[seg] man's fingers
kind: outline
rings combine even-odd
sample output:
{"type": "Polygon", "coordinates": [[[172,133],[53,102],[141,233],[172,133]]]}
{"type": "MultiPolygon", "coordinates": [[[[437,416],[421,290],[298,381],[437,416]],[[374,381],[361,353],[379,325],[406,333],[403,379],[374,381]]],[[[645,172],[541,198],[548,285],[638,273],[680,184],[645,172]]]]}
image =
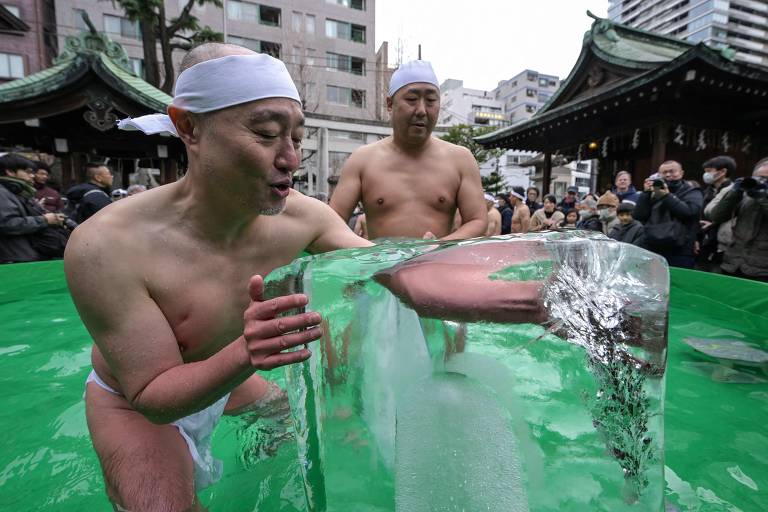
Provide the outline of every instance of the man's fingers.
{"type": "Polygon", "coordinates": [[[246,326],[245,334],[247,339],[254,338],[258,338],[263,339],[277,337],[296,330],[310,328],[320,324],[322,318],[320,314],[316,312],[309,312],[302,314],[284,317],[280,317],[269,320],[256,323],[253,328],[246,326]]]}
{"type": "Polygon", "coordinates": [[[311,355],[311,351],[307,349],[304,349],[292,352],[280,353],[270,356],[262,361],[261,365],[266,369],[271,369],[292,364],[307,360],[311,355]]]}
{"type": "Polygon", "coordinates": [[[302,308],[307,305],[308,300],[305,294],[294,294],[280,297],[261,302],[255,301],[246,311],[246,320],[268,320],[274,318],[279,314],[295,309],[302,308]]]}
{"type": "Polygon", "coordinates": [[[284,350],[305,344],[320,338],[323,332],[321,327],[314,327],[307,330],[264,339],[247,340],[247,347],[250,352],[273,355],[284,350]]]}
{"type": "Polygon", "coordinates": [[[252,301],[256,302],[260,302],[263,300],[264,282],[263,277],[257,274],[251,277],[248,287],[249,295],[252,301]]]}

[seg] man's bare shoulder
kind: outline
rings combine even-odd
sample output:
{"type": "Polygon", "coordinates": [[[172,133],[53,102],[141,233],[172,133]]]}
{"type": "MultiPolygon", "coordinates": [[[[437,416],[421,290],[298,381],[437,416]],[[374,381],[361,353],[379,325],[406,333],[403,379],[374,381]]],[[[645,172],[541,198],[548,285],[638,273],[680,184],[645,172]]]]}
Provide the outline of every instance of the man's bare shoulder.
{"type": "Polygon", "coordinates": [[[391,137],[388,137],[362,146],[353,151],[349,158],[357,161],[358,162],[364,162],[368,159],[373,157],[382,155],[392,151],[391,137]]]}
{"type": "Polygon", "coordinates": [[[474,159],[471,152],[467,148],[463,146],[457,145],[447,141],[435,137],[432,139],[433,143],[438,150],[446,152],[455,157],[467,158],[468,157],[474,159]]]}

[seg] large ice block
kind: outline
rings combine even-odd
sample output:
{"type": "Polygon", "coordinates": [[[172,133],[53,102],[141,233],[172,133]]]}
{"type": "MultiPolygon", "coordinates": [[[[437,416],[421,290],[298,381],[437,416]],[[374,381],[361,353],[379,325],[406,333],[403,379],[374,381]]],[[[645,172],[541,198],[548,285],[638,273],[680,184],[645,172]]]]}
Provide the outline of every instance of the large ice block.
{"type": "Polygon", "coordinates": [[[668,271],[663,259],[647,251],[586,232],[552,233],[444,243],[406,241],[303,258],[272,273],[267,280],[268,295],[303,292],[311,298],[306,309],[321,312],[326,325],[324,337],[314,345],[309,361],[288,368],[287,379],[309,511],[455,511],[663,510],[663,407],[668,289],[668,271]]]}

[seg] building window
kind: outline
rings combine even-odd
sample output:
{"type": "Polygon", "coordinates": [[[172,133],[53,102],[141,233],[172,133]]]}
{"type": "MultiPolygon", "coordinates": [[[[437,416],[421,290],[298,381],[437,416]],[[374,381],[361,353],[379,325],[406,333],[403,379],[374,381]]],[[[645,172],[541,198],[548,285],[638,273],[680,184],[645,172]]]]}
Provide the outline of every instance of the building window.
{"type": "Polygon", "coordinates": [[[130,57],[129,60],[132,69],[135,75],[139,77],[144,78],[144,63],[143,59],[130,57]]]}
{"type": "Polygon", "coordinates": [[[365,91],[363,90],[328,85],[327,88],[326,100],[330,103],[358,108],[364,108],[365,104],[365,91]]]}
{"type": "Polygon", "coordinates": [[[536,97],[537,93],[538,92],[534,89],[529,89],[531,88],[527,89],[526,90],[526,96],[529,97],[536,97]]]}
{"type": "Polygon", "coordinates": [[[538,95],[538,101],[541,103],[545,103],[550,99],[552,95],[547,93],[541,93],[541,91],[538,95]]]}
{"type": "Polygon", "coordinates": [[[536,105],[526,104],[525,109],[526,107],[526,112],[531,113],[535,113],[536,111],[536,105]]]}
{"type": "Polygon", "coordinates": [[[356,57],[328,52],[327,54],[326,65],[328,70],[341,71],[363,76],[365,75],[364,59],[356,57]]]}
{"type": "Polygon", "coordinates": [[[17,5],[2,4],[8,11],[16,17],[20,19],[21,19],[20,10],[20,9],[17,5]]]}
{"type": "Polygon", "coordinates": [[[365,26],[328,19],[326,21],[326,36],[332,38],[350,40],[356,42],[365,43],[366,31],[365,26]]]}
{"type": "Polygon", "coordinates": [[[23,78],[25,75],[23,57],[20,55],[0,53],[0,78],[10,78],[14,79],[23,78]]]}
{"type": "Polygon", "coordinates": [[[365,0],[326,0],[327,3],[335,4],[354,9],[359,10],[365,10],[365,0]]]}
{"type": "Polygon", "coordinates": [[[301,12],[293,11],[292,14],[292,30],[295,32],[301,32],[302,26],[303,16],[301,12]]]}
{"type": "Polygon", "coordinates": [[[281,10],[278,8],[267,6],[236,0],[230,0],[227,4],[227,15],[229,19],[250,22],[255,22],[264,25],[277,27],[281,26],[281,10]]]}
{"type": "Polygon", "coordinates": [[[342,168],[351,153],[331,151],[328,152],[329,164],[329,176],[339,176],[342,168]]]}
{"type": "Polygon", "coordinates": [[[85,11],[81,9],[73,9],[73,13],[74,21],[73,26],[78,30],[87,30],[88,28],[83,18],[83,14],[85,11]]]}
{"type": "Polygon", "coordinates": [[[103,15],[104,25],[104,31],[111,35],[116,35],[125,38],[136,39],[140,39],[139,23],[122,17],[105,14],[103,15]]]}
{"type": "Polygon", "coordinates": [[[341,140],[347,140],[360,141],[364,142],[366,138],[365,136],[366,134],[362,132],[357,132],[341,130],[337,130],[329,129],[329,137],[334,139],[341,140]]]}
{"type": "Polygon", "coordinates": [[[307,14],[305,18],[305,29],[308,35],[309,34],[315,34],[315,25],[316,27],[315,19],[316,19],[314,15],[311,15],[307,14]]]}
{"type": "Polygon", "coordinates": [[[253,39],[234,36],[228,36],[227,42],[245,47],[258,52],[267,54],[279,59],[281,52],[281,45],[277,43],[253,39]]]}
{"type": "Polygon", "coordinates": [[[527,80],[532,82],[537,80],[537,75],[533,73],[528,73],[527,76],[527,80]]]}

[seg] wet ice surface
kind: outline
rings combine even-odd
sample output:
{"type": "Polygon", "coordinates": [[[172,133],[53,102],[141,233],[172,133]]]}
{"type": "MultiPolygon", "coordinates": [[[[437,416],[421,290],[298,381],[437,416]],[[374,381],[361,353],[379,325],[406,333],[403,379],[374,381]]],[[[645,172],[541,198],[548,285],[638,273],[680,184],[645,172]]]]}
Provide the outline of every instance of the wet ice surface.
{"type": "Polygon", "coordinates": [[[303,291],[311,297],[308,309],[320,311],[328,323],[325,336],[307,364],[289,369],[288,377],[309,506],[313,510],[629,510],[661,510],[663,506],[663,379],[666,361],[667,268],[660,258],[637,248],[590,235],[552,234],[433,245],[415,241],[302,259],[270,277],[272,292],[303,291]]]}

